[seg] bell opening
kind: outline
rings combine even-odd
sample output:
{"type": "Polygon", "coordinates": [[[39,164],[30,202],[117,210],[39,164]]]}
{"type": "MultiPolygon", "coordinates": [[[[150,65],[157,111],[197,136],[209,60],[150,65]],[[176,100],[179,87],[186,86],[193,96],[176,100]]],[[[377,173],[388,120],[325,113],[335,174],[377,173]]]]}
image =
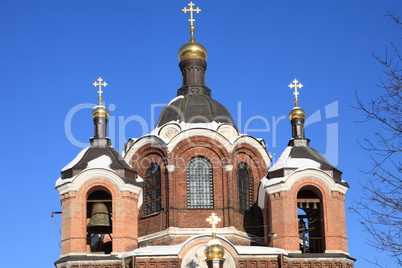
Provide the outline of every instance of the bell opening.
{"type": "Polygon", "coordinates": [[[299,191],[297,197],[298,219],[299,238],[299,242],[300,250],[304,253],[321,253],[325,252],[324,244],[323,222],[322,203],[321,194],[317,194],[314,188],[310,187],[305,187],[299,191]]]}
{"type": "Polygon", "coordinates": [[[103,191],[96,191],[89,195],[87,202],[87,217],[89,221],[87,225],[87,232],[91,234],[112,234],[112,203],[111,196],[107,192],[103,191]]]}
{"type": "Polygon", "coordinates": [[[109,254],[112,252],[112,200],[111,196],[108,192],[101,190],[97,190],[88,195],[87,202],[87,237],[88,243],[91,252],[96,252],[100,253],[109,254]]]}

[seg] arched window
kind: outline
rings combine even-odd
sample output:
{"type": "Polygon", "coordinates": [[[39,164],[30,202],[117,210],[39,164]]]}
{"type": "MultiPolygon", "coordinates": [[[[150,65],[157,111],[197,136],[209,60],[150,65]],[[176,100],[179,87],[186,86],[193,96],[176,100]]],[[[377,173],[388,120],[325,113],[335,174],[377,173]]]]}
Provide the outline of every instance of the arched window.
{"type": "Polygon", "coordinates": [[[148,165],[144,180],[144,192],[145,190],[144,199],[145,215],[149,215],[161,211],[161,173],[159,165],[153,162],[148,165]]]}
{"type": "Polygon", "coordinates": [[[246,163],[243,162],[238,165],[237,173],[238,189],[238,200],[239,210],[242,212],[248,211],[251,208],[252,204],[252,194],[251,183],[252,181],[248,167],[246,163]]]}
{"type": "Polygon", "coordinates": [[[297,197],[299,238],[300,250],[304,253],[321,253],[325,252],[324,243],[323,223],[322,208],[322,203],[320,197],[312,189],[306,188],[302,188],[298,193],[297,197]]]}
{"type": "Polygon", "coordinates": [[[212,167],[210,162],[206,158],[202,157],[195,157],[190,160],[187,169],[187,191],[188,209],[213,209],[213,195],[212,172],[212,167]]]}

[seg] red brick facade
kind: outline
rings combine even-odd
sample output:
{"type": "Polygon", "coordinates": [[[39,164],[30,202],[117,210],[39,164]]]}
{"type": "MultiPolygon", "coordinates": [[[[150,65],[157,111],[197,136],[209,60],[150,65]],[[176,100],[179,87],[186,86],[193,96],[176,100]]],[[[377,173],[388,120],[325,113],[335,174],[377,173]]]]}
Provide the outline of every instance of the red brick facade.
{"type": "Polygon", "coordinates": [[[291,251],[299,251],[300,243],[297,216],[297,194],[302,189],[308,189],[317,193],[320,197],[322,205],[320,209],[323,217],[322,222],[324,245],[325,252],[348,252],[347,245],[346,226],[344,204],[345,198],[345,194],[329,187],[319,176],[325,177],[329,176],[322,172],[313,170],[315,177],[310,177],[309,174],[303,177],[303,172],[300,172],[299,178],[290,184],[290,191],[279,191],[266,196],[264,213],[265,217],[266,233],[276,233],[275,237],[266,236],[266,243],[270,246],[281,248],[291,251]]]}
{"type": "MultiPolygon", "coordinates": [[[[113,230],[111,235],[113,240],[112,248],[113,252],[123,252],[132,250],[138,247],[138,231],[137,227],[138,203],[138,195],[127,191],[120,191],[117,185],[113,184],[110,180],[100,177],[95,177],[82,184],[78,191],[71,191],[61,194],[62,212],[62,255],[74,253],[76,254],[89,253],[91,252],[87,229],[87,225],[90,220],[87,213],[87,197],[94,191],[107,191],[112,197],[112,209],[113,213],[112,230],[113,230]]],[[[111,240],[107,236],[105,239],[111,240]]]]}
{"type": "MultiPolygon", "coordinates": [[[[238,165],[242,162],[247,163],[252,180],[251,184],[253,203],[257,201],[259,181],[267,172],[267,164],[256,147],[246,143],[237,144],[230,151],[218,141],[208,137],[195,135],[187,137],[176,144],[174,148],[170,151],[159,143],[148,143],[136,149],[129,162],[143,179],[150,162],[157,162],[161,169],[162,179],[162,210],[160,214],[144,217],[143,208],[140,212],[139,229],[139,236],[147,236],[171,227],[184,228],[211,228],[205,219],[213,212],[219,215],[222,219],[219,227],[233,227],[242,232],[247,231],[254,226],[259,225],[262,231],[262,215],[258,208],[253,208],[258,213],[243,213],[239,211],[238,202],[237,173],[238,165]],[[213,209],[187,209],[187,166],[190,160],[197,156],[202,156],[209,160],[212,165],[213,195],[213,209]]],[[[174,244],[186,239],[182,238],[171,238],[169,244],[174,244]]],[[[241,239],[239,243],[246,245],[252,242],[241,239]]],[[[164,244],[167,242],[154,241],[150,244],[164,244]]],[[[211,135],[215,134],[211,131],[211,135]]]]}
{"type": "MultiPolygon", "coordinates": [[[[340,186],[325,172],[318,170],[304,170],[294,173],[280,184],[270,184],[264,188],[265,193],[263,210],[256,206],[261,195],[261,180],[267,173],[266,155],[260,153],[266,151],[261,144],[250,138],[234,144],[217,139],[210,138],[204,134],[198,136],[199,131],[187,134],[185,139],[169,141],[175,146],[151,139],[147,142],[134,143],[130,154],[126,154],[126,160],[138,173],[144,179],[150,163],[157,163],[160,168],[161,180],[161,211],[145,216],[144,205],[138,209],[138,203],[142,203],[142,195],[122,189],[123,182],[119,181],[113,173],[108,178],[103,170],[103,176],[92,175],[75,181],[77,188],[71,187],[72,191],[66,191],[61,194],[63,222],[62,258],[56,263],[58,268],[82,267],[92,268],[177,267],[185,267],[184,258],[193,247],[208,242],[210,238],[195,238],[200,234],[210,234],[211,230],[206,218],[213,212],[221,217],[217,232],[227,253],[226,258],[230,258],[236,267],[264,267],[271,268],[288,267],[313,268],[317,267],[336,268],[353,268],[354,259],[348,258],[344,204],[346,187],[340,186]],[[108,192],[112,198],[113,224],[112,240],[113,246],[112,255],[97,256],[93,261],[89,259],[91,251],[86,227],[89,220],[86,209],[88,196],[97,189],[108,192]],[[301,253],[298,220],[298,194],[305,189],[314,193],[318,197],[322,222],[324,250],[320,254],[301,253]],[[205,157],[212,165],[213,209],[189,209],[187,198],[187,165],[193,157],[205,157]],[[238,187],[237,175],[239,163],[246,163],[250,174],[253,205],[248,212],[239,212],[238,187]],[[175,246],[180,244],[184,247],[174,255],[154,255],[151,247],[149,253],[137,251],[150,246],[175,246]],[[243,252],[238,251],[243,246],[250,248],[243,252]],[[258,244],[254,253],[248,251],[258,244]],[[266,248],[267,252],[260,254],[261,248],[266,248]],[[129,254],[117,257],[117,253],[129,254]]],[[[212,130],[204,130],[212,134],[212,130]]]]}

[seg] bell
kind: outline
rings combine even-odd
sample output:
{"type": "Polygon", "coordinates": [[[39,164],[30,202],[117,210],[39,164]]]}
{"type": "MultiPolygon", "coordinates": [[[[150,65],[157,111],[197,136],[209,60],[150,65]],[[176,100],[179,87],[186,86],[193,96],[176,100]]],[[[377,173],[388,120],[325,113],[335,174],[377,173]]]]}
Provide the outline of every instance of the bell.
{"type": "Polygon", "coordinates": [[[110,220],[109,213],[108,209],[104,203],[100,202],[95,202],[92,207],[92,212],[90,221],[87,225],[87,229],[88,233],[99,234],[108,234],[112,233],[111,223],[110,220]]]}
{"type": "Polygon", "coordinates": [[[318,209],[317,204],[318,203],[314,202],[313,209],[318,209]]]}
{"type": "Polygon", "coordinates": [[[310,209],[309,204],[309,202],[306,202],[306,204],[305,208],[310,209]]]}

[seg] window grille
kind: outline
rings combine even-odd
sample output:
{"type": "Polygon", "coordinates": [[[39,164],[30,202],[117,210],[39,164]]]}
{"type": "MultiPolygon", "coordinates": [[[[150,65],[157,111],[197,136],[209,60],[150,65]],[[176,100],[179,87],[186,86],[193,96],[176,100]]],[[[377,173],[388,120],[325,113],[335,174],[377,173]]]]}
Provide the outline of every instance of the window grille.
{"type": "Polygon", "coordinates": [[[188,165],[187,172],[187,189],[188,209],[213,209],[213,195],[212,172],[212,167],[210,162],[206,158],[200,157],[196,157],[191,159],[188,165]]]}
{"type": "Polygon", "coordinates": [[[144,181],[145,189],[144,201],[145,207],[145,215],[149,215],[161,211],[161,173],[159,165],[156,163],[150,163],[147,169],[146,174],[144,181]]]}

